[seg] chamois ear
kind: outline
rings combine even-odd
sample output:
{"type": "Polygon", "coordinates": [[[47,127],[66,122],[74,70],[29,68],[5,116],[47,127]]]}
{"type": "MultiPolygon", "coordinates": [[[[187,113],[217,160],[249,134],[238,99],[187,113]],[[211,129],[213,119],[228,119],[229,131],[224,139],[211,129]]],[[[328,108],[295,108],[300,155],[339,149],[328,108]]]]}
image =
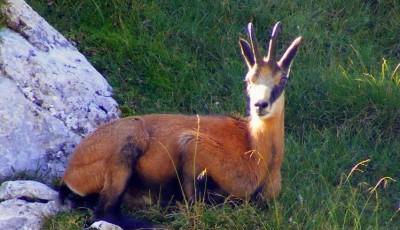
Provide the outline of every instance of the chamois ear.
{"type": "Polygon", "coordinates": [[[290,67],[300,45],[303,39],[301,36],[296,38],[285,52],[284,54],[279,61],[278,64],[281,68],[287,72],[289,72],[290,68],[290,67]]]}
{"type": "Polygon", "coordinates": [[[252,49],[250,45],[247,41],[243,39],[239,39],[239,43],[241,50],[242,55],[249,69],[253,67],[255,63],[255,60],[254,55],[252,51],[252,49]]]}

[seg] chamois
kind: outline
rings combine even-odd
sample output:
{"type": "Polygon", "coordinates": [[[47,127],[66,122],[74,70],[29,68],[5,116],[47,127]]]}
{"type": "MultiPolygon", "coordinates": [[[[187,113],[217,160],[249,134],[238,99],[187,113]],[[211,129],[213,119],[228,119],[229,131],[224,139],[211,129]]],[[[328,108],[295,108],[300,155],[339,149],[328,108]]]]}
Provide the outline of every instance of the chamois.
{"type": "Polygon", "coordinates": [[[248,24],[247,31],[249,40],[239,39],[241,52],[248,69],[245,79],[249,100],[250,118],[235,118],[228,116],[196,116],[164,114],[154,114],[122,118],[101,126],[78,145],[71,157],[62,180],[60,199],[63,200],[68,193],[72,192],[83,197],[93,194],[98,194],[99,198],[95,212],[96,218],[108,218],[118,223],[121,198],[127,188],[134,186],[138,181],[147,185],[163,185],[176,178],[181,178],[185,198],[194,199],[196,187],[194,182],[199,175],[205,172],[208,178],[212,179],[220,190],[235,197],[246,199],[257,191],[265,200],[275,199],[281,190],[281,166],[284,153],[284,90],[288,79],[291,64],[303,37],[296,38],[278,62],[276,58],[276,49],[277,37],[281,29],[281,23],[277,22],[273,28],[266,57],[261,56],[256,39],[252,23],[248,24]]]}

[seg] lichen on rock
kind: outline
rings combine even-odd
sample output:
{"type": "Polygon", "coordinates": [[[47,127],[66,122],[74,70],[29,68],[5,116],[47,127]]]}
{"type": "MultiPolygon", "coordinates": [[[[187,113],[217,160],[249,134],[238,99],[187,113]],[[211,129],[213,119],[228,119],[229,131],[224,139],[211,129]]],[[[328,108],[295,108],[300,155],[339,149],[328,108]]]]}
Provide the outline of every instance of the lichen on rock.
{"type": "Polygon", "coordinates": [[[94,130],[98,125],[118,117],[119,113],[117,104],[112,97],[112,89],[103,77],[71,43],[52,27],[22,0],[5,0],[6,4],[1,9],[2,14],[6,16],[7,28],[0,28],[0,179],[19,171],[35,171],[50,177],[58,176],[62,173],[68,157],[82,137],[94,130]]]}

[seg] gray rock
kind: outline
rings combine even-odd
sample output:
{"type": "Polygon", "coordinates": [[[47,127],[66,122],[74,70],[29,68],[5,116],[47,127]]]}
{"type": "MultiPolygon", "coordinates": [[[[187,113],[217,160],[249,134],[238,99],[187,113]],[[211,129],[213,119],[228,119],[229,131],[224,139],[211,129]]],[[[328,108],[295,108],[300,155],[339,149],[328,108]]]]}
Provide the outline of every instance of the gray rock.
{"type": "Polygon", "coordinates": [[[116,101],[111,97],[112,89],[103,77],[94,69],[83,55],[67,40],[34,11],[22,0],[6,0],[6,6],[1,10],[6,15],[8,28],[0,29],[0,179],[20,171],[33,171],[52,177],[61,175],[64,169],[67,158],[81,138],[89,133],[100,124],[118,117],[119,113],[116,101]]]}
{"type": "Polygon", "coordinates": [[[14,230],[32,230],[41,229],[43,222],[43,218],[54,215],[63,209],[58,205],[56,201],[50,201],[46,203],[36,203],[38,202],[31,203],[23,200],[17,199],[10,199],[0,203],[0,229],[14,230]]]}
{"type": "Polygon", "coordinates": [[[0,200],[5,200],[24,197],[24,198],[28,198],[46,200],[50,201],[52,200],[56,200],[58,196],[58,193],[46,185],[39,182],[28,180],[19,180],[15,181],[7,181],[2,183],[0,187],[0,200]]]}
{"type": "MultiPolygon", "coordinates": [[[[4,220],[0,220],[0,229],[15,230],[24,229],[28,229],[23,227],[26,225],[27,225],[28,220],[24,217],[12,217],[4,220]]],[[[0,202],[0,204],[0,209],[2,206],[0,202]]]]}
{"type": "Polygon", "coordinates": [[[41,229],[44,217],[47,217],[55,214],[60,211],[64,211],[68,208],[60,206],[59,202],[55,200],[57,196],[57,192],[43,184],[35,181],[6,181],[0,187],[0,200],[6,200],[0,203],[0,229],[15,230],[23,229],[30,230],[41,229]],[[19,197],[32,198],[32,202],[24,200],[18,199],[19,197]],[[41,199],[41,202],[35,202],[36,199],[41,199]],[[47,202],[44,200],[51,200],[47,202]]]}

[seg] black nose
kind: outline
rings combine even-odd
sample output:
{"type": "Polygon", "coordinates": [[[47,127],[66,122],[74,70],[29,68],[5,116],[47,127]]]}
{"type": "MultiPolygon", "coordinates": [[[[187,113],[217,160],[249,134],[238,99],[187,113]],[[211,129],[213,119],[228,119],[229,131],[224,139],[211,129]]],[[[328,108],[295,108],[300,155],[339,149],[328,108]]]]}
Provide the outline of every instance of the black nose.
{"type": "Polygon", "coordinates": [[[260,110],[265,108],[268,107],[269,103],[268,105],[268,102],[264,101],[260,101],[254,104],[254,105],[260,109],[260,110]]]}

